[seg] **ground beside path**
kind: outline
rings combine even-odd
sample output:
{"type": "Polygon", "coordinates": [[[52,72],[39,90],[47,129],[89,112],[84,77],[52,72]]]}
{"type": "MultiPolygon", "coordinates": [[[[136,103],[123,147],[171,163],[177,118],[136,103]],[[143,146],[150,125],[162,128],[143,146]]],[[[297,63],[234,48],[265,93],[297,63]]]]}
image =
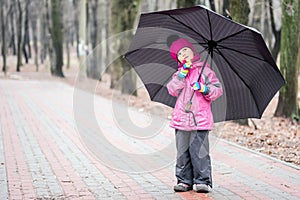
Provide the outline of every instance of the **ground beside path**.
{"type": "Polygon", "coordinates": [[[112,98],[105,98],[85,92],[81,86],[74,87],[59,81],[28,79],[18,77],[2,78],[0,80],[0,172],[0,199],[170,199],[300,199],[300,169],[295,165],[286,163],[242,147],[211,135],[211,152],[213,168],[214,191],[208,194],[199,194],[194,192],[180,193],[175,193],[172,188],[175,183],[174,170],[174,162],[175,156],[173,142],[173,130],[168,128],[167,120],[153,115],[150,117],[139,110],[129,106],[121,106],[115,101],[117,97],[112,94],[112,98]],[[146,131],[142,132],[152,120],[160,121],[161,127],[153,127],[157,134],[152,135],[146,131]],[[138,122],[138,125],[128,126],[128,118],[138,122]],[[143,135],[129,135],[134,131],[143,135]],[[156,169],[151,171],[152,166],[156,169]]]}

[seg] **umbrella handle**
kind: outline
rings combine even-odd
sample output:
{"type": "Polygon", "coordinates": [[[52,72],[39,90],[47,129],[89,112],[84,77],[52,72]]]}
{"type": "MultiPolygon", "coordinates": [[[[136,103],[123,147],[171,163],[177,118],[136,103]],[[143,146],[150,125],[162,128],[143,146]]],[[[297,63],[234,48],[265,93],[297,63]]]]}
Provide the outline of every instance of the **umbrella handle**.
{"type": "Polygon", "coordinates": [[[189,113],[190,112],[191,112],[192,101],[190,101],[186,104],[185,108],[185,112],[189,113]]]}
{"type": "Polygon", "coordinates": [[[186,104],[185,111],[187,113],[191,113],[192,114],[195,126],[197,126],[197,124],[194,113],[191,111],[192,101],[190,101],[186,104]]]}

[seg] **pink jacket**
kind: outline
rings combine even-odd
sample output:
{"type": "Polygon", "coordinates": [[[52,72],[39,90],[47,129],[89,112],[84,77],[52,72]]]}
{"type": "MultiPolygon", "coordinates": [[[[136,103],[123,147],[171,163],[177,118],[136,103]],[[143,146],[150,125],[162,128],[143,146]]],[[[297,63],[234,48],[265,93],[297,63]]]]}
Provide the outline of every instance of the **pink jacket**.
{"type": "Polygon", "coordinates": [[[197,126],[195,125],[192,113],[185,112],[185,108],[191,97],[193,92],[191,85],[192,84],[197,81],[203,65],[203,62],[195,61],[186,78],[182,79],[178,78],[178,72],[174,73],[173,77],[167,85],[168,91],[170,95],[178,97],[175,105],[170,124],[171,127],[176,129],[188,131],[197,130],[211,130],[213,127],[213,117],[211,109],[211,103],[216,99],[221,96],[223,92],[222,87],[219,81],[214,72],[210,68],[208,64],[204,69],[201,78],[201,82],[206,84],[209,88],[209,92],[206,96],[196,90],[192,101],[192,105],[190,110],[194,113],[197,124],[197,126]]]}

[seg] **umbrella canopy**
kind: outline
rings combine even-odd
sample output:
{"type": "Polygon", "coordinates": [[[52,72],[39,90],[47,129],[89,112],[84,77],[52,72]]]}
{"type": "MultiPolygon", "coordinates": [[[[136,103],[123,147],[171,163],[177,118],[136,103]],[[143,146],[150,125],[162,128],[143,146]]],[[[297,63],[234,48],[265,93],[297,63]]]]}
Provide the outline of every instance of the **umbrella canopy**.
{"type": "Polygon", "coordinates": [[[152,100],[174,107],[177,98],[170,96],[165,86],[174,72],[178,70],[178,65],[170,56],[169,49],[166,43],[169,36],[176,34],[187,39],[197,47],[197,51],[201,52],[201,57],[203,61],[209,56],[209,63],[222,83],[224,94],[221,100],[217,100],[213,105],[213,112],[215,121],[221,121],[246,118],[261,118],[262,114],[272,98],[285,82],[264,41],[261,34],[255,29],[237,23],[202,6],[197,6],[193,7],[141,14],[138,28],[125,57],[133,67],[143,82],[152,100]],[[224,109],[223,115],[221,114],[224,109]]]}

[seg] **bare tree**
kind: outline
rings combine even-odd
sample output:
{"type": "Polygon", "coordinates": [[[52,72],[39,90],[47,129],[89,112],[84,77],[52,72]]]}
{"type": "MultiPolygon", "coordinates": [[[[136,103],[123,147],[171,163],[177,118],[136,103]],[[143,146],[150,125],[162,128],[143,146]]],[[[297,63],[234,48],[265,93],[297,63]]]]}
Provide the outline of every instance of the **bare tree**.
{"type": "Polygon", "coordinates": [[[214,0],[209,0],[211,10],[216,11],[215,2],[214,0]]]}
{"type": "Polygon", "coordinates": [[[30,12],[29,12],[31,24],[32,34],[33,41],[34,57],[34,62],[36,67],[36,71],[40,70],[39,69],[39,65],[38,58],[39,54],[38,47],[38,39],[37,32],[38,34],[37,27],[38,19],[40,18],[38,12],[38,11],[42,9],[42,6],[40,5],[40,1],[34,1],[30,4],[32,5],[29,7],[30,12]]]}
{"type": "Polygon", "coordinates": [[[297,95],[298,93],[298,86],[299,66],[297,65],[297,61],[299,49],[299,37],[300,27],[299,23],[300,17],[299,10],[300,12],[300,4],[298,0],[283,0],[282,5],[282,27],[281,38],[280,61],[280,68],[286,81],[285,86],[280,90],[279,95],[279,100],[275,114],[275,116],[282,116],[290,118],[295,118],[299,120],[299,111],[297,95]]]}
{"type": "Polygon", "coordinates": [[[25,0],[25,4],[24,17],[24,32],[22,44],[22,50],[25,60],[25,61],[28,65],[29,59],[31,56],[31,51],[29,35],[29,7],[30,3],[29,0],[25,0]],[[26,49],[27,46],[27,51],[26,49]]]}
{"type": "Polygon", "coordinates": [[[46,58],[48,50],[48,30],[49,32],[48,27],[49,16],[48,11],[48,0],[43,0],[42,3],[41,13],[40,28],[40,38],[41,38],[40,42],[41,46],[40,51],[40,58],[41,64],[44,64],[44,61],[46,58]]]}
{"type": "Polygon", "coordinates": [[[52,27],[51,36],[54,53],[55,57],[54,61],[54,65],[51,66],[51,74],[55,76],[61,77],[65,77],[64,76],[62,69],[63,65],[63,36],[62,27],[60,5],[60,0],[51,0],[51,11],[52,27]]]}
{"type": "Polygon", "coordinates": [[[89,33],[92,49],[92,50],[89,54],[87,66],[87,76],[91,78],[96,79],[102,81],[102,75],[104,71],[107,64],[108,48],[106,40],[108,36],[108,28],[109,2],[104,0],[91,0],[89,6],[90,4],[90,12],[89,33]]]}
{"type": "MultiPolygon", "coordinates": [[[[118,33],[132,29],[133,27],[140,4],[140,0],[132,0],[128,1],[116,0],[112,0],[112,28],[114,33],[118,33]]],[[[111,87],[115,87],[115,82],[119,81],[119,77],[123,76],[120,87],[123,94],[132,94],[136,95],[135,87],[136,85],[136,74],[130,69],[132,69],[129,63],[127,63],[125,59],[121,56],[119,60],[114,64],[114,69],[112,77],[111,87]]],[[[119,50],[126,48],[128,48],[130,42],[129,38],[123,38],[123,39],[119,46],[119,50]]]]}
{"type": "Polygon", "coordinates": [[[0,20],[1,26],[1,37],[2,43],[1,50],[3,59],[3,63],[2,70],[6,75],[7,70],[6,55],[6,49],[7,51],[6,44],[6,32],[7,20],[4,20],[8,18],[7,17],[3,17],[7,15],[4,10],[5,10],[6,6],[6,2],[3,1],[5,0],[1,0],[0,7],[0,14],[1,22],[0,20]]]}
{"type": "Polygon", "coordinates": [[[229,0],[223,0],[222,13],[223,15],[229,17],[230,18],[231,17],[229,11],[229,0]]]}
{"type": "Polygon", "coordinates": [[[53,30],[50,17],[51,13],[51,11],[49,7],[49,0],[45,0],[45,23],[44,21],[45,26],[42,28],[47,28],[47,31],[45,30],[44,40],[47,41],[46,45],[47,49],[48,50],[44,49],[45,52],[43,53],[47,52],[49,56],[50,68],[53,69],[55,68],[55,56],[53,48],[53,44],[51,40],[51,34],[53,31],[53,30]]]}
{"type": "Polygon", "coordinates": [[[10,39],[9,48],[11,48],[14,56],[15,55],[17,54],[17,53],[15,41],[15,21],[16,7],[14,3],[12,3],[11,6],[11,11],[9,16],[8,19],[10,22],[10,39]]]}
{"type": "Polygon", "coordinates": [[[249,5],[247,0],[233,0],[229,1],[229,11],[233,19],[234,20],[240,23],[247,25],[248,23],[248,15],[250,11],[249,5]]]}
{"type": "Polygon", "coordinates": [[[79,31],[78,33],[79,37],[79,41],[78,50],[80,61],[80,70],[82,73],[82,75],[86,76],[87,69],[86,68],[86,60],[87,42],[87,35],[86,37],[87,31],[87,7],[86,0],[79,0],[79,23],[79,31]]]}
{"type": "Polygon", "coordinates": [[[15,2],[17,6],[18,13],[17,28],[17,62],[16,71],[19,72],[20,72],[20,68],[22,64],[22,36],[23,30],[22,32],[23,26],[22,27],[23,17],[23,13],[22,4],[22,0],[15,0],[15,2]]]}
{"type": "Polygon", "coordinates": [[[63,20],[64,40],[66,51],[66,57],[67,55],[66,62],[66,68],[69,69],[70,67],[70,50],[72,42],[72,38],[75,33],[74,32],[74,16],[76,12],[76,11],[74,12],[73,6],[73,2],[67,1],[62,1],[63,5],[62,6],[64,11],[63,20]]]}
{"type": "Polygon", "coordinates": [[[90,58],[90,62],[88,63],[87,72],[87,76],[92,78],[97,79],[100,77],[100,72],[97,67],[99,63],[96,61],[101,60],[101,54],[98,54],[97,45],[99,43],[99,39],[101,36],[101,31],[102,27],[100,25],[100,17],[104,16],[105,15],[101,14],[98,12],[100,8],[99,1],[97,0],[92,0],[91,2],[90,0],[91,12],[91,29],[90,33],[92,48],[94,52],[92,54],[90,58]]]}
{"type": "Polygon", "coordinates": [[[196,0],[177,0],[177,8],[191,7],[196,5],[196,0]]]}
{"type": "Polygon", "coordinates": [[[269,0],[269,8],[271,24],[272,31],[274,35],[275,39],[275,42],[272,48],[271,49],[271,53],[275,61],[277,60],[278,55],[280,51],[280,47],[281,31],[281,27],[278,31],[276,28],[275,20],[273,10],[273,1],[271,0],[269,0]]]}
{"type": "Polygon", "coordinates": [[[78,5],[79,4],[79,0],[73,0],[73,8],[75,12],[74,15],[74,20],[75,32],[76,42],[77,56],[79,59],[79,42],[80,44],[79,35],[79,17],[78,19],[79,13],[79,9],[80,9],[78,5]]]}

